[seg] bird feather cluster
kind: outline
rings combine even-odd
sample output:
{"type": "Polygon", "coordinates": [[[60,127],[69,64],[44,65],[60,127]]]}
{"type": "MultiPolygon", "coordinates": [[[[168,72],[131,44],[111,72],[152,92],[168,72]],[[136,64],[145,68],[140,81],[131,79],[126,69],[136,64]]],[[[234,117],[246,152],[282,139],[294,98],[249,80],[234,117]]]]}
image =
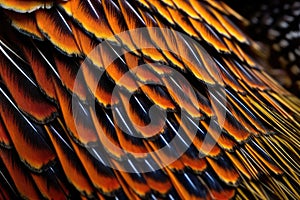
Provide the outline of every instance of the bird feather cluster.
{"type": "Polygon", "coordinates": [[[244,19],[222,1],[136,0],[71,0],[67,1],[55,0],[0,0],[0,182],[0,199],[205,199],[300,199],[300,158],[299,154],[300,136],[300,100],[281,86],[265,71],[265,67],[253,51],[258,45],[234,23],[233,18],[238,22],[244,19]],[[174,137],[186,139],[173,146],[168,145],[174,137]],[[161,113],[156,120],[149,118],[153,106],[156,113],[161,113]],[[144,34],[135,35],[131,30],[145,28],[144,34]],[[177,158],[164,166],[164,161],[173,156],[177,158]],[[185,151],[180,152],[186,141],[190,142],[185,151]],[[168,151],[156,153],[165,146],[168,151]],[[143,64],[142,70],[133,70],[143,64]],[[182,77],[174,76],[174,70],[182,77]]]}

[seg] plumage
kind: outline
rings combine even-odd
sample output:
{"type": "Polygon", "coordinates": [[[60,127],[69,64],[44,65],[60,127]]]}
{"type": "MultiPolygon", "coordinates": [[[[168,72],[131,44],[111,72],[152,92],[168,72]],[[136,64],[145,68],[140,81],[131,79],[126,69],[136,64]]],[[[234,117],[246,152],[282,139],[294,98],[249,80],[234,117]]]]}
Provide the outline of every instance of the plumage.
{"type": "Polygon", "coordinates": [[[266,71],[268,66],[257,52],[260,46],[238,26],[246,20],[222,1],[188,1],[166,0],[161,1],[143,0],[127,1],[97,0],[41,1],[0,1],[0,199],[181,199],[300,199],[299,164],[300,100],[281,86],[266,71]]]}
{"type": "Polygon", "coordinates": [[[299,42],[299,36],[300,28],[299,26],[300,2],[291,0],[286,1],[282,0],[268,1],[270,0],[263,0],[257,6],[252,6],[246,2],[247,6],[247,10],[244,6],[240,6],[238,1],[226,1],[231,5],[246,18],[250,21],[246,24],[245,28],[252,38],[264,44],[264,51],[268,53],[264,56],[267,56],[267,60],[272,66],[266,70],[273,76],[286,88],[293,93],[299,96],[300,90],[300,83],[299,79],[300,75],[299,65],[300,61],[299,42]]]}

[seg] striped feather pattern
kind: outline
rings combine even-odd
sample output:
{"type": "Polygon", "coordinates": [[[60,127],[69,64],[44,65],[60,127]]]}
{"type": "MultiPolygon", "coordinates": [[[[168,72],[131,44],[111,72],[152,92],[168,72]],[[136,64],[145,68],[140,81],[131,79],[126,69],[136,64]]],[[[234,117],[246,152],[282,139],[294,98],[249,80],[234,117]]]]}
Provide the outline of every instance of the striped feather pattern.
{"type": "Polygon", "coordinates": [[[266,73],[251,50],[251,46],[256,44],[232,22],[229,15],[241,20],[240,16],[221,1],[182,1],[170,0],[158,1],[146,0],[126,1],[98,0],[44,1],[0,1],[1,28],[0,33],[0,173],[0,199],[16,198],[35,199],[109,199],[232,199],[269,199],[300,199],[299,160],[300,100],[285,90],[266,73]],[[144,27],[168,28],[172,31],[148,31],[141,35],[132,32],[123,34],[122,40],[114,35],[127,30],[144,27]],[[152,108],[166,118],[154,120],[150,118],[152,108]],[[175,31],[183,32],[198,42],[197,44],[179,36],[175,31]],[[173,78],[172,70],[176,71],[189,82],[173,78]],[[182,139],[174,146],[169,146],[169,142],[178,135],[182,139]],[[181,156],[180,150],[188,140],[192,142],[181,156]],[[98,51],[90,52],[104,40],[108,41],[98,51]],[[163,161],[179,156],[175,161],[164,167],[163,161]],[[136,65],[148,64],[141,70],[135,70],[136,65]],[[165,152],[156,153],[163,147],[167,147],[165,152]],[[222,123],[222,110],[227,113],[222,123]],[[219,92],[209,93],[210,87],[219,92]],[[140,46],[152,47],[135,50],[140,46]],[[77,76],[81,77],[79,82],[74,81],[77,76]],[[125,168],[137,173],[126,172],[125,168]],[[103,73],[99,80],[98,73],[103,73]],[[112,93],[117,87],[117,94],[112,93]]]}

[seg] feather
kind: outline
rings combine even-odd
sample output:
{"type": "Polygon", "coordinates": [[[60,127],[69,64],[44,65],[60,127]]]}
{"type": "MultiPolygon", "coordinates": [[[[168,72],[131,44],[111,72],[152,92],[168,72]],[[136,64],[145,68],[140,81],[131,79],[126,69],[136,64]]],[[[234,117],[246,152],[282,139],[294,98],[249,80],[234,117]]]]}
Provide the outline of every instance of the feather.
{"type": "Polygon", "coordinates": [[[299,99],[279,85],[265,70],[266,63],[253,51],[261,47],[238,26],[247,21],[221,1],[188,1],[166,0],[160,1],[94,0],[5,2],[0,0],[0,21],[4,28],[0,32],[0,198],[57,199],[216,199],[299,199],[299,140],[300,120],[299,99]]]}
{"type": "Polygon", "coordinates": [[[34,183],[30,174],[26,173],[22,170],[22,165],[18,157],[14,153],[9,150],[6,150],[2,148],[0,149],[1,155],[1,159],[9,173],[13,182],[23,198],[39,199],[40,197],[40,193],[34,188],[36,187],[34,183]]]}
{"type": "Polygon", "coordinates": [[[0,50],[2,53],[0,58],[1,68],[1,78],[10,92],[19,107],[33,117],[36,121],[46,121],[52,119],[56,114],[57,110],[53,103],[47,100],[45,96],[41,92],[34,81],[34,80],[30,71],[24,62],[18,58],[8,49],[4,46],[0,45],[0,50]]]}
{"type": "Polygon", "coordinates": [[[1,104],[1,112],[0,112],[3,123],[5,127],[9,127],[9,134],[13,144],[20,157],[21,160],[25,163],[31,168],[36,171],[40,171],[49,164],[55,157],[53,152],[47,142],[44,131],[42,127],[34,126],[21,112],[12,101],[11,99],[3,89],[0,90],[1,104]],[[25,147],[28,151],[22,151],[25,147]]]}
{"type": "Polygon", "coordinates": [[[43,8],[49,8],[53,6],[53,1],[42,1],[32,0],[26,1],[18,0],[14,0],[7,2],[3,0],[1,0],[0,4],[1,6],[2,7],[9,10],[12,10],[23,13],[32,12],[38,9],[43,8]]]}

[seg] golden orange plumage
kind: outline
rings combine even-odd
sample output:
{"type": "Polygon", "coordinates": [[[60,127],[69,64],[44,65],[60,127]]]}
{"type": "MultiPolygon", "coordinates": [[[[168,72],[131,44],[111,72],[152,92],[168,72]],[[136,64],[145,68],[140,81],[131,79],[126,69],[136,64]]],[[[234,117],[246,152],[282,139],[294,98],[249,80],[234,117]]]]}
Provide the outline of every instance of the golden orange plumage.
{"type": "Polygon", "coordinates": [[[244,199],[248,198],[265,199],[299,199],[299,164],[300,100],[281,86],[265,72],[265,67],[253,50],[260,46],[233,23],[244,19],[221,1],[181,1],[169,0],[157,1],[147,0],[125,1],[98,0],[40,1],[0,0],[0,116],[0,199],[16,198],[35,199],[105,199],[109,198],[128,199],[244,199]],[[132,30],[146,27],[142,33],[132,30]],[[155,113],[155,118],[151,118],[151,112],[155,113]],[[174,138],[180,139],[172,145],[174,138]]]}

